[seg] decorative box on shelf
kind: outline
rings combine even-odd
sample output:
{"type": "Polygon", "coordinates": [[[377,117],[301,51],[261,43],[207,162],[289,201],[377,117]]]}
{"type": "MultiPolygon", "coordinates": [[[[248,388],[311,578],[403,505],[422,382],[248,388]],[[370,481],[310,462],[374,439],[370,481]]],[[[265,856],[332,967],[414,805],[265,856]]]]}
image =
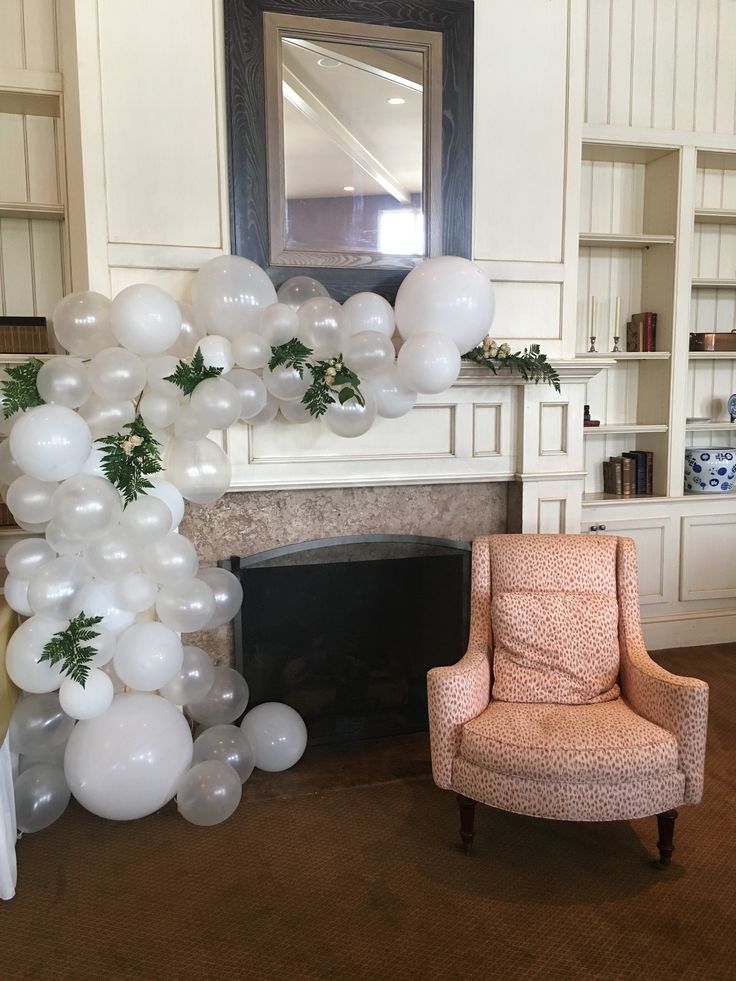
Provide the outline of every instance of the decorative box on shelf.
{"type": "Polygon", "coordinates": [[[691,332],[689,339],[689,350],[696,352],[702,351],[715,352],[723,351],[736,352],[736,329],[729,332],[707,332],[699,333],[691,332]]]}
{"type": "Polygon", "coordinates": [[[47,324],[46,318],[31,316],[0,316],[0,354],[46,354],[49,350],[47,324]]]}

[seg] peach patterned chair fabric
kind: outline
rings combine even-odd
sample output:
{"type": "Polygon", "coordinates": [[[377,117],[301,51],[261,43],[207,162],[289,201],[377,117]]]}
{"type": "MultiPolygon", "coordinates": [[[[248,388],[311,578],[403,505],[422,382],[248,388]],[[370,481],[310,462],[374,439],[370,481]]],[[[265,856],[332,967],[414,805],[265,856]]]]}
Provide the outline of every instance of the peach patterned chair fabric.
{"type": "MultiPolygon", "coordinates": [[[[473,545],[470,642],[466,655],[454,666],[431,669],[428,676],[429,714],[434,782],[475,800],[517,813],[566,820],[625,820],[665,812],[684,803],[696,803],[702,794],[708,688],[702,681],[674,676],[650,660],[641,636],[635,548],[632,540],[610,536],[539,535],[498,535],[476,539],[473,545]],[[496,616],[506,608],[492,601],[501,594],[524,594],[525,610],[549,611],[552,602],[553,620],[560,616],[559,593],[583,600],[596,596],[589,609],[603,615],[603,628],[575,617],[566,649],[561,629],[542,623],[539,636],[552,637],[566,659],[575,651],[587,658],[572,686],[584,684],[578,695],[556,701],[557,681],[545,689],[533,671],[528,691],[523,690],[524,671],[515,680],[510,692],[518,697],[500,699],[497,692],[508,695],[509,688],[492,681],[494,665],[499,664],[501,678],[506,665],[499,644],[496,616]],[[617,604],[617,664],[610,668],[611,602],[617,604]],[[591,680],[608,694],[608,700],[592,702],[584,685],[591,680]],[[588,661],[597,644],[602,644],[606,655],[592,668],[588,661]],[[542,692],[549,697],[529,702],[527,695],[542,692]],[[609,686],[617,673],[620,690],[609,686]]],[[[508,641],[509,624],[500,623],[500,641],[508,641]]],[[[533,642],[534,629],[529,621],[523,629],[533,642]]],[[[539,658],[534,671],[542,671],[539,658]]]]}

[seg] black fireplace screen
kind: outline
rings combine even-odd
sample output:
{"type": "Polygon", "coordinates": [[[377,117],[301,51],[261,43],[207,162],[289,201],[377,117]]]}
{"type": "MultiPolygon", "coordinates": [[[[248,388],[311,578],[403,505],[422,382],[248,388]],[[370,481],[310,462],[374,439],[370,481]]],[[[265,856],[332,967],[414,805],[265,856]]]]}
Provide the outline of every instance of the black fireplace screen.
{"type": "Polygon", "coordinates": [[[235,622],[235,665],[250,685],[250,706],[273,700],[288,703],[303,715],[311,743],[344,742],[427,730],[426,672],[431,666],[455,663],[465,651],[468,636],[470,547],[467,543],[405,536],[366,536],[359,538],[324,539],[220,563],[240,577],[244,592],[243,607],[235,622]]]}

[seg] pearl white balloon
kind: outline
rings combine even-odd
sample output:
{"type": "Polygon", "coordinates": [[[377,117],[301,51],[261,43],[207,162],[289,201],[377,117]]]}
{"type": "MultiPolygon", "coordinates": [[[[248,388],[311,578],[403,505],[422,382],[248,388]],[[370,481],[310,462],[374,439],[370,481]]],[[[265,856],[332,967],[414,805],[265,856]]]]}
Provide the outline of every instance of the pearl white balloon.
{"type": "Polygon", "coordinates": [[[305,724],[300,715],[291,707],[282,703],[267,702],[250,709],[240,725],[255,753],[255,764],[259,769],[270,772],[282,771],[294,765],[303,755],[307,742],[307,732],[305,724]]]}
{"type": "Polygon", "coordinates": [[[219,377],[206,379],[197,386],[191,395],[190,406],[192,414],[207,424],[210,430],[227,429],[236,422],[240,415],[241,409],[241,400],[238,390],[226,379],[219,377]]]}
{"type": "Polygon", "coordinates": [[[104,454],[101,447],[93,446],[89,456],[80,469],[79,473],[88,474],[105,477],[104,471],[102,468],[102,461],[104,454]]]}
{"type": "Polygon", "coordinates": [[[209,423],[200,415],[193,411],[191,403],[187,398],[180,406],[174,425],[174,438],[186,441],[196,441],[205,438],[211,430],[209,423]]]}
{"type": "Polygon", "coordinates": [[[279,287],[277,295],[279,303],[287,305],[296,310],[308,300],[319,297],[330,297],[327,289],[314,278],[306,276],[296,276],[288,279],[279,287]]]}
{"type": "Polygon", "coordinates": [[[181,389],[167,378],[175,373],[179,359],[169,353],[148,359],[146,363],[146,389],[155,392],[165,395],[180,398],[182,394],[181,389]]]}
{"type": "Polygon", "coordinates": [[[107,347],[116,343],[110,327],[110,313],[111,303],[108,298],[96,292],[87,291],[69,294],[58,303],[52,314],[53,329],[59,343],[68,351],[75,355],[90,357],[107,347]]]}
{"type": "Polygon", "coordinates": [[[204,264],[196,274],[192,288],[192,300],[198,323],[210,333],[219,333],[232,339],[242,331],[255,329],[259,311],[277,301],[276,292],[268,276],[260,266],[244,257],[230,255],[217,257],[204,264]]]}
{"type": "Polygon", "coordinates": [[[102,536],[90,542],[85,549],[85,562],[92,575],[98,579],[112,581],[136,570],[139,566],[141,547],[126,532],[122,527],[118,526],[108,531],[102,536]]]}
{"type": "Polygon", "coordinates": [[[182,322],[181,312],[176,302],[163,290],[153,284],[134,284],[122,290],[112,302],[110,310],[110,326],[118,343],[134,353],[147,356],[163,353],[178,339],[182,322]]]}
{"type": "Polygon", "coordinates": [[[397,361],[398,375],[401,382],[408,388],[424,394],[437,394],[446,390],[456,381],[460,371],[461,359],[457,345],[448,337],[443,334],[428,332],[414,334],[408,338],[400,349],[397,361]]]}
{"type": "Polygon", "coordinates": [[[141,564],[144,572],[157,583],[168,585],[194,578],[198,568],[198,560],[194,546],[187,538],[175,532],[170,532],[165,536],[145,546],[142,553],[141,564]]]}
{"type": "Polygon", "coordinates": [[[299,321],[297,313],[291,306],[281,303],[276,303],[260,311],[258,322],[258,330],[270,346],[279,346],[296,337],[299,326],[299,321]]]}
{"type": "Polygon", "coordinates": [[[343,310],[346,317],[348,327],[350,334],[356,334],[367,331],[379,332],[390,339],[395,329],[395,322],[394,311],[390,303],[383,297],[377,294],[369,292],[361,292],[351,296],[343,303],[343,310]]]}
{"type": "Polygon", "coordinates": [[[235,387],[239,394],[241,402],[240,419],[247,420],[258,414],[265,407],[267,400],[267,390],[261,378],[252,371],[240,368],[235,368],[227,374],[227,380],[235,387]]]}
{"type": "Polygon", "coordinates": [[[193,750],[193,764],[209,760],[219,760],[230,765],[236,771],[242,784],[251,776],[255,765],[254,752],[242,728],[231,724],[211,726],[195,738],[193,750]]]}
{"type": "Polygon", "coordinates": [[[165,394],[155,391],[146,391],[140,399],[138,410],[144,422],[150,430],[163,429],[175,423],[181,406],[181,401],[178,396],[165,394]]]}
{"type": "Polygon", "coordinates": [[[266,425],[274,421],[279,411],[280,402],[269,392],[267,395],[267,399],[266,403],[261,411],[246,420],[249,426],[257,427],[266,425]]]}
{"type": "Polygon", "coordinates": [[[308,369],[303,369],[302,374],[294,367],[288,367],[284,365],[279,365],[272,371],[266,367],[263,373],[263,382],[267,390],[275,397],[282,401],[296,400],[300,401],[311,383],[311,374],[308,369]]]}
{"type": "Polygon", "coordinates": [[[375,421],[377,413],[376,401],[368,387],[365,383],[360,387],[366,404],[362,405],[356,400],[352,399],[342,404],[337,401],[329,405],[323,417],[326,424],[331,431],[339,436],[350,438],[361,436],[369,430],[375,421]]]}
{"type": "Polygon", "coordinates": [[[16,686],[25,692],[40,693],[50,692],[58,689],[62,680],[62,667],[60,663],[53,666],[47,661],[40,660],[44,647],[55,634],[66,629],[69,621],[38,616],[33,616],[18,627],[8,642],[6,653],[6,669],[9,676],[16,686]]]}
{"type": "Polygon", "coordinates": [[[307,301],[300,306],[298,311],[299,321],[299,339],[313,351],[314,358],[320,360],[338,355],[342,350],[348,335],[347,320],[339,303],[328,297],[318,297],[307,301]]]}
{"type": "Polygon", "coordinates": [[[94,581],[84,595],[84,611],[86,615],[92,617],[101,616],[102,620],[96,629],[101,626],[114,635],[118,635],[134,623],[136,616],[135,612],[122,608],[117,598],[114,583],[102,581],[94,581]]]}
{"type": "Polygon", "coordinates": [[[35,534],[40,533],[44,533],[50,522],[42,522],[36,523],[26,522],[16,518],[15,521],[19,528],[29,533],[35,534]]]}
{"type": "Polygon", "coordinates": [[[200,648],[192,645],[184,645],[182,667],[177,675],[169,682],[160,688],[160,694],[175,704],[182,705],[204,699],[212,686],[215,675],[215,666],[208,654],[200,648]]]}
{"type": "Polygon", "coordinates": [[[135,399],[141,392],[146,382],[146,365],[138,355],[118,346],[105,349],[94,356],[90,362],[88,370],[89,383],[94,393],[106,401],[119,402],[135,399]]]}
{"type": "Polygon", "coordinates": [[[85,593],[91,582],[91,577],[82,559],[71,556],[62,556],[43,566],[30,581],[28,592],[28,602],[35,614],[58,619],[70,619],[82,611],[84,603],[85,593]]]}
{"type": "Polygon", "coordinates": [[[53,514],[53,506],[52,501],[54,493],[59,486],[57,482],[41,481],[33,477],[24,475],[17,478],[9,487],[5,496],[6,503],[15,518],[29,524],[37,524],[49,521],[53,514]]]}
{"type": "Polygon", "coordinates": [[[3,585],[3,593],[5,600],[10,607],[22,616],[31,617],[34,611],[30,606],[28,599],[29,580],[19,579],[11,575],[7,575],[3,585]]]}
{"type": "Polygon", "coordinates": [[[190,765],[192,756],[192,737],[186,720],[174,705],[157,695],[134,692],[116,695],[109,709],[98,717],[78,723],[71,735],[65,752],[64,771],[73,795],[84,808],[101,817],[116,820],[137,819],[157,811],[174,796],[178,784],[190,765]]]}
{"type": "Polygon", "coordinates": [[[198,441],[185,441],[174,439],[166,451],[166,476],[178,489],[186,500],[200,504],[207,504],[216,501],[228,490],[231,480],[231,463],[226,453],[212,440],[206,438],[198,441]]]}
{"type": "Polygon", "coordinates": [[[394,347],[389,337],[379,331],[365,331],[348,336],[343,350],[344,362],[361,377],[379,374],[393,365],[395,358],[394,347]]]}
{"type": "Polygon", "coordinates": [[[116,637],[108,630],[99,623],[92,628],[97,635],[86,642],[86,646],[92,648],[94,652],[90,659],[90,665],[97,668],[101,668],[108,664],[112,659],[114,655],[117,642],[116,637]]]}
{"type": "Polygon", "coordinates": [[[150,493],[141,495],[135,500],[129,503],[123,512],[120,521],[120,530],[125,534],[139,547],[150,543],[155,540],[163,537],[171,531],[173,518],[170,508],[164,501],[150,493]]]}
{"type": "Polygon", "coordinates": [[[134,420],[136,415],[135,406],[132,400],[114,402],[106,400],[97,395],[93,394],[80,406],[78,411],[79,417],[87,422],[92,435],[96,439],[104,436],[118,434],[123,427],[134,420]]]}
{"type": "Polygon", "coordinates": [[[79,414],[66,406],[56,405],[43,405],[26,410],[15,422],[9,436],[10,454],[18,466],[29,475],[43,481],[58,481],[70,477],[78,471],[88,458],[92,445],[92,436],[89,426],[79,414]]]}
{"type": "Polygon", "coordinates": [[[60,356],[51,359],[43,364],[38,373],[36,384],[39,394],[44,402],[63,405],[73,409],[78,407],[89,397],[91,390],[87,367],[80,358],[60,356]]]}
{"type": "Polygon", "coordinates": [[[9,441],[4,440],[0,442],[0,483],[8,486],[18,477],[22,475],[24,471],[19,467],[11,457],[9,441]]]}
{"type": "Polygon", "coordinates": [[[29,580],[45,565],[56,557],[54,550],[42,539],[24,539],[11,545],[5,557],[5,565],[9,574],[19,579],[29,580]]]}
{"type": "Polygon", "coordinates": [[[158,584],[143,572],[132,572],[115,581],[114,586],[114,596],[120,607],[137,613],[141,613],[149,609],[155,604],[158,593],[158,584]]]}
{"type": "Polygon", "coordinates": [[[204,629],[215,613],[215,599],[212,589],[198,577],[178,583],[161,587],[156,600],[156,612],[160,621],[167,626],[176,631],[187,633],[204,629]]]}
{"type": "Polygon", "coordinates": [[[170,353],[177,358],[187,359],[191,357],[196,348],[198,343],[205,335],[206,331],[199,323],[192,305],[184,302],[178,302],[182,319],[180,331],[176,341],[169,349],[170,353]]]}
{"type": "Polygon", "coordinates": [[[202,355],[206,367],[222,368],[225,373],[229,372],[234,366],[235,362],[234,357],[233,344],[230,339],[220,335],[212,334],[204,337],[198,344],[198,348],[202,355]]]}
{"type": "Polygon", "coordinates": [[[289,424],[306,424],[315,421],[315,417],[311,415],[306,405],[299,400],[291,401],[278,402],[279,411],[289,424]]]}
{"type": "Polygon", "coordinates": [[[62,482],[55,492],[53,499],[54,510],[53,519],[62,532],[71,537],[93,538],[103,534],[121,519],[122,505],[118,490],[105,478],[87,474],[79,474],[62,482]]]}
{"type": "MultiPolygon", "coordinates": [[[[151,478],[152,487],[147,490],[147,498],[159,498],[169,509],[171,516],[171,529],[178,527],[183,519],[185,507],[184,500],[179,490],[168,480],[156,476],[151,478]]],[[[125,513],[131,508],[130,504],[125,513]]]]}
{"type": "Polygon", "coordinates": [[[80,720],[93,718],[102,714],[110,707],[114,694],[113,682],[108,675],[99,668],[91,668],[84,685],[70,678],[65,679],[62,683],[59,690],[59,700],[64,712],[72,718],[80,720]]]}
{"type": "Polygon", "coordinates": [[[142,691],[155,691],[170,681],[178,674],[182,667],[183,651],[181,641],[176,632],[162,623],[154,622],[136,623],[123,632],[119,638],[113,661],[115,670],[120,678],[128,687],[142,691]]]}
{"type": "Polygon", "coordinates": [[[199,570],[198,578],[208,585],[214,593],[215,609],[205,629],[213,629],[230,622],[241,608],[243,600],[243,591],[241,583],[238,577],[228,570],[218,567],[207,567],[199,570]]]}
{"type": "Polygon", "coordinates": [[[490,329],[495,311],[494,291],[491,282],[470,260],[455,256],[442,256],[428,259],[418,265],[406,276],[398,290],[395,305],[396,324],[403,340],[428,332],[440,333],[452,339],[461,355],[469,351],[482,341],[490,329]]]}
{"type": "Polygon", "coordinates": [[[232,350],[234,362],[242,368],[253,370],[265,367],[271,358],[271,346],[265,338],[254,332],[246,332],[237,336],[232,343],[232,350]]]}
{"type": "Polygon", "coordinates": [[[378,415],[383,418],[398,418],[408,413],[417,402],[417,392],[403,384],[399,376],[397,367],[394,363],[385,371],[378,375],[371,377],[371,385],[376,398],[378,415]]]}
{"type": "Polygon", "coordinates": [[[228,763],[218,759],[209,759],[195,764],[184,775],[177,788],[176,800],[179,813],[193,825],[207,827],[222,823],[234,813],[240,802],[242,795],[242,785],[239,775],[228,763]]]}
{"type": "Polygon", "coordinates": [[[88,543],[87,539],[83,537],[73,536],[68,535],[52,520],[47,525],[45,531],[45,537],[48,544],[54,551],[60,555],[78,555],[82,553],[88,543]]]}
{"type": "Polygon", "coordinates": [[[188,702],[186,706],[187,712],[195,721],[208,725],[231,723],[240,716],[246,708],[249,696],[248,686],[243,676],[233,669],[225,666],[217,666],[214,671],[213,683],[205,697],[195,702],[188,702]]]}

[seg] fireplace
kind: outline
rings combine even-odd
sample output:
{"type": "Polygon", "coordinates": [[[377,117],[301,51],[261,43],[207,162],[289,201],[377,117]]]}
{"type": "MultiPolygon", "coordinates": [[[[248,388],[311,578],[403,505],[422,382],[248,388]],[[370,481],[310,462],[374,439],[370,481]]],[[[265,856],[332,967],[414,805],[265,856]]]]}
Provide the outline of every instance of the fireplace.
{"type": "Polygon", "coordinates": [[[242,608],[234,623],[235,668],[245,676],[251,690],[250,705],[272,700],[287,702],[304,716],[311,743],[339,743],[427,730],[426,673],[431,666],[456,662],[466,650],[469,620],[470,545],[466,542],[409,535],[381,535],[371,534],[309,541],[220,562],[240,578],[245,593],[242,608]]]}

